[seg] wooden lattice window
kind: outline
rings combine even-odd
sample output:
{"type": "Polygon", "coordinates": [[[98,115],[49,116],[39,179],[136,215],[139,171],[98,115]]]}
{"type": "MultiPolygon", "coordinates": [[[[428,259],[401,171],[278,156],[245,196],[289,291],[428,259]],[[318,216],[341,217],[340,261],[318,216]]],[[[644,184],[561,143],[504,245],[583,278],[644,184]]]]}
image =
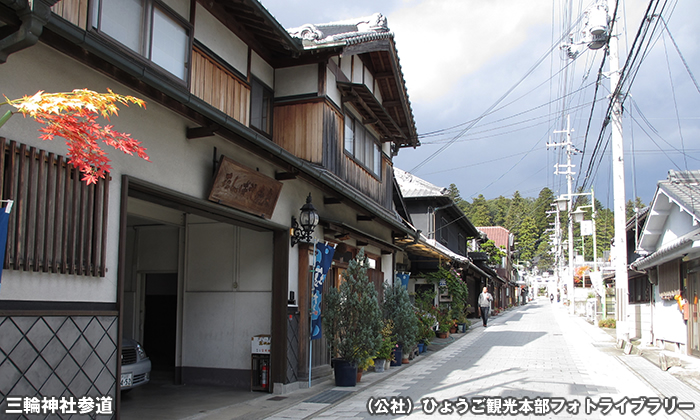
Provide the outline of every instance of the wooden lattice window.
{"type": "Polygon", "coordinates": [[[0,149],[3,153],[0,163],[0,197],[14,200],[8,228],[7,246],[4,261],[4,269],[105,277],[107,217],[109,186],[108,180],[103,179],[89,186],[81,180],[81,173],[71,165],[67,164],[64,157],[0,137],[0,149]]]}

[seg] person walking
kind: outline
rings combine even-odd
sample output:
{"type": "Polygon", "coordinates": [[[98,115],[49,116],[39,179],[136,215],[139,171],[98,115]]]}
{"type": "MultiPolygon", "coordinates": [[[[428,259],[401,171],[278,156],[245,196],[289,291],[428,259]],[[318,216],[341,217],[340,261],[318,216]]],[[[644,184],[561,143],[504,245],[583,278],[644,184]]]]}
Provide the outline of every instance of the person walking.
{"type": "Polygon", "coordinates": [[[490,313],[491,305],[492,300],[493,302],[493,296],[488,292],[488,288],[484,286],[482,293],[479,295],[478,302],[480,314],[483,322],[483,326],[487,328],[488,317],[490,313]]]}

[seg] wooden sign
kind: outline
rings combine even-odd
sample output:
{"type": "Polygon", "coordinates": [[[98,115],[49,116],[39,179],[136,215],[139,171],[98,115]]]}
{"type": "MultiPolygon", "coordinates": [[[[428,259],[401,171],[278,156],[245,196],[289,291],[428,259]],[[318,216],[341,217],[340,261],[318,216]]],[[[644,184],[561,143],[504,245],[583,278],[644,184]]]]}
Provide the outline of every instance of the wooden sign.
{"type": "Polygon", "coordinates": [[[223,155],[220,160],[219,167],[209,196],[209,200],[234,208],[270,219],[273,213],[282,188],[281,182],[240,165],[223,155]]]}

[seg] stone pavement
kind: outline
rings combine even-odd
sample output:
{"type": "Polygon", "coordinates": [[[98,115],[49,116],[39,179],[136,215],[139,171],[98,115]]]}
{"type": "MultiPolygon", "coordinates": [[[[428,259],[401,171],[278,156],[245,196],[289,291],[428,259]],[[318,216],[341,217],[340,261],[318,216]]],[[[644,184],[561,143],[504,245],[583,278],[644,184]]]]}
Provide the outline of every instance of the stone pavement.
{"type": "MultiPolygon", "coordinates": [[[[511,310],[491,320],[489,327],[473,326],[466,335],[458,335],[456,340],[436,340],[429,352],[401,367],[391,368],[385,373],[366,372],[356,388],[335,387],[329,382],[282,396],[268,396],[196,416],[191,418],[216,420],[243,418],[296,419],[313,418],[344,419],[370,418],[367,402],[371,399],[410,398],[415,407],[409,418],[458,418],[459,414],[441,415],[437,410],[431,415],[426,413],[434,409],[432,402],[455,401],[459,398],[489,398],[490,410],[495,410],[507,397],[535,399],[539,398],[566,399],[565,407],[556,414],[537,415],[520,411],[513,418],[638,418],[668,419],[700,418],[700,392],[691,385],[660,369],[642,356],[625,354],[615,346],[615,339],[604,331],[589,324],[581,318],[569,316],[565,308],[542,299],[511,310]],[[698,404],[698,409],[686,411],[677,410],[670,416],[662,405],[655,414],[651,414],[656,399],[673,405],[676,396],[675,403],[690,402],[698,404]],[[650,404],[644,407],[638,416],[631,414],[644,396],[650,404]],[[577,402],[581,404],[577,415],[566,410],[577,402]],[[584,406],[587,399],[596,406],[586,415],[584,406]],[[609,405],[609,401],[625,407],[625,413],[609,405]]],[[[469,412],[464,418],[478,418],[483,416],[469,412]]]]}

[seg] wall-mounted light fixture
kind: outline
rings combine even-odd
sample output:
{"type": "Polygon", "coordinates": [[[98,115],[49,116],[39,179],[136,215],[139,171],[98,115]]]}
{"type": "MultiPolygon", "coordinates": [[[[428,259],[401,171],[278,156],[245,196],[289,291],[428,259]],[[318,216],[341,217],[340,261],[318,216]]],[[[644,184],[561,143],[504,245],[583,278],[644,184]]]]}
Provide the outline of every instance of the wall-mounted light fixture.
{"type": "Polygon", "coordinates": [[[310,242],[315,228],[319,222],[319,216],[312,202],[311,194],[309,193],[305,203],[300,210],[299,223],[294,216],[292,216],[291,239],[291,245],[292,247],[301,241],[310,242]]]}

